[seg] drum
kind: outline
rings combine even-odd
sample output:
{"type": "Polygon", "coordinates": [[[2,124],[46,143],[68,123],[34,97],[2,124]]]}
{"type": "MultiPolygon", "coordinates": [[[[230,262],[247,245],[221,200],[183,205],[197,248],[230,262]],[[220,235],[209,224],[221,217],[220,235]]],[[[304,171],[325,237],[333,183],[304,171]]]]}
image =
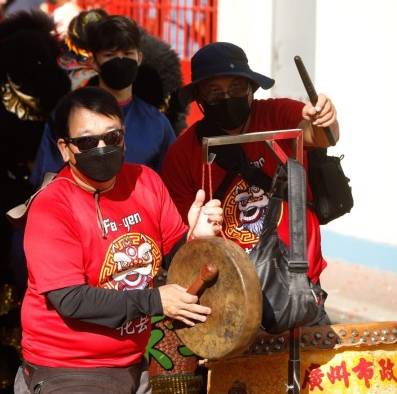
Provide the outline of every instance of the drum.
{"type": "MultiPolygon", "coordinates": [[[[310,327],[301,329],[301,394],[351,393],[397,394],[397,322],[384,322],[310,327]]],[[[286,392],[288,365],[288,348],[289,334],[273,335],[260,332],[255,341],[242,356],[206,363],[209,370],[208,393],[213,394],[227,393],[232,394],[280,394],[286,392]]]]}

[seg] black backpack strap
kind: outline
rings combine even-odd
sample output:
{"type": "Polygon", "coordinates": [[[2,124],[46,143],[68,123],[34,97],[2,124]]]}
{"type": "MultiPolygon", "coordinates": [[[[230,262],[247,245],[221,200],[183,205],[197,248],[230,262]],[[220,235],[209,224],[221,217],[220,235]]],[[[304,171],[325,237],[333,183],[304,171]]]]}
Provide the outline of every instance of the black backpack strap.
{"type": "Polygon", "coordinates": [[[287,184],[287,173],[286,169],[284,165],[279,165],[276,170],[270,187],[269,200],[265,213],[265,217],[263,220],[263,227],[258,244],[258,248],[262,243],[266,241],[271,234],[276,232],[278,223],[280,216],[282,207],[282,203],[286,194],[287,184]]]}
{"type": "Polygon", "coordinates": [[[288,159],[288,199],[290,246],[290,258],[288,263],[289,271],[297,273],[307,272],[308,268],[307,254],[306,215],[306,180],[304,168],[295,159],[288,159]]]}

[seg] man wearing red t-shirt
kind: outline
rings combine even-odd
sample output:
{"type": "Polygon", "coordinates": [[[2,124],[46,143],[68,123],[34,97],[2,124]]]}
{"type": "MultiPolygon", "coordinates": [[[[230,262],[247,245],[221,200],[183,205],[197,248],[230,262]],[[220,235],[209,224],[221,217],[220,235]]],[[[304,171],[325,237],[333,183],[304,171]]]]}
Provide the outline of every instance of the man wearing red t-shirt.
{"type": "MultiPolygon", "coordinates": [[[[336,141],[340,135],[334,105],[325,95],[319,95],[317,104],[303,103],[286,98],[262,100],[255,100],[252,95],[260,87],[267,90],[273,86],[274,80],[251,70],[246,56],[243,50],[237,46],[227,42],[216,42],[201,48],[193,57],[191,62],[192,82],[181,89],[181,98],[186,102],[196,101],[205,116],[178,138],[168,151],[162,168],[162,177],[182,217],[186,221],[189,204],[196,190],[202,184],[202,152],[201,141],[202,137],[299,128],[304,130],[304,147],[327,147],[328,143],[323,128],[329,126],[336,141]]],[[[248,253],[257,242],[262,229],[270,184],[278,163],[274,155],[264,142],[240,145],[234,145],[210,148],[216,155],[211,171],[212,185],[216,197],[221,199],[224,212],[223,229],[226,237],[236,242],[248,253]]],[[[307,214],[309,277],[314,283],[318,282],[319,276],[326,264],[321,254],[319,223],[315,214],[309,208],[307,214]]],[[[289,245],[287,203],[283,203],[284,209],[278,225],[279,236],[285,244],[289,245]]],[[[288,154],[292,155],[290,143],[285,140],[279,143],[288,154]]],[[[208,171],[205,175],[206,191],[210,191],[208,171]]]]}
{"type": "Polygon", "coordinates": [[[49,185],[36,196],[30,207],[25,234],[25,249],[29,275],[28,286],[22,307],[22,346],[24,363],[16,376],[15,393],[42,392],[73,393],[149,393],[150,387],[143,355],[150,335],[150,315],[162,314],[190,325],[205,321],[210,309],[197,303],[197,297],[187,293],[185,288],[172,284],[153,289],[153,279],[162,264],[167,263],[176,250],[186,239],[215,235],[220,231],[222,216],[220,201],[212,200],[204,205],[205,193],[199,189],[189,212],[189,227],[184,224],[163,183],[156,173],[143,165],[123,164],[124,152],[124,133],[120,108],[112,95],[98,88],[83,88],[68,94],[59,104],[55,112],[54,128],[58,135],[58,145],[63,158],[68,164],[49,185]]]}

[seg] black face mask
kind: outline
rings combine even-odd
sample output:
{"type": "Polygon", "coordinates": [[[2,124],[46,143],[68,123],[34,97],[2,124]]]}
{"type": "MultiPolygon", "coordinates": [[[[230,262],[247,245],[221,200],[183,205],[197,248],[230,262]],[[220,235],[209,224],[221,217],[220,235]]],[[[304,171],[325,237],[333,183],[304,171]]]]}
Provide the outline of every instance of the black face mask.
{"type": "Polygon", "coordinates": [[[119,90],[123,89],[127,87],[133,83],[136,77],[138,69],[138,65],[136,60],[124,57],[122,58],[116,57],[104,63],[100,66],[100,75],[102,79],[108,87],[115,90],[119,90]]]}
{"type": "Polygon", "coordinates": [[[124,160],[124,146],[106,145],[108,146],[93,148],[85,152],[75,154],[76,163],[75,166],[82,174],[95,181],[100,182],[104,182],[111,179],[119,172],[124,160]]]}
{"type": "Polygon", "coordinates": [[[218,103],[211,105],[207,103],[203,103],[204,115],[205,119],[211,123],[224,130],[232,130],[237,128],[243,126],[248,118],[250,111],[250,106],[248,102],[248,96],[243,97],[225,99],[218,103]]]}

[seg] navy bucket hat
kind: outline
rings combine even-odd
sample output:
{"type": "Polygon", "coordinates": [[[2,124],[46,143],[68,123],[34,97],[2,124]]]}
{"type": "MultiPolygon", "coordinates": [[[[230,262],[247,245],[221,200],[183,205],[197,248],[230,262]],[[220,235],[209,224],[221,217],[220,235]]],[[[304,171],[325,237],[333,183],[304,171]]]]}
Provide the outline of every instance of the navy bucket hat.
{"type": "Polygon", "coordinates": [[[231,43],[225,42],[217,42],[206,45],[197,51],[191,60],[191,74],[192,82],[180,89],[179,96],[182,101],[187,104],[196,99],[196,87],[198,83],[204,80],[215,76],[226,75],[230,75],[241,76],[250,79],[255,84],[255,91],[259,86],[266,90],[271,88],[274,84],[274,80],[251,70],[248,64],[248,60],[244,51],[239,47],[231,43]]]}

